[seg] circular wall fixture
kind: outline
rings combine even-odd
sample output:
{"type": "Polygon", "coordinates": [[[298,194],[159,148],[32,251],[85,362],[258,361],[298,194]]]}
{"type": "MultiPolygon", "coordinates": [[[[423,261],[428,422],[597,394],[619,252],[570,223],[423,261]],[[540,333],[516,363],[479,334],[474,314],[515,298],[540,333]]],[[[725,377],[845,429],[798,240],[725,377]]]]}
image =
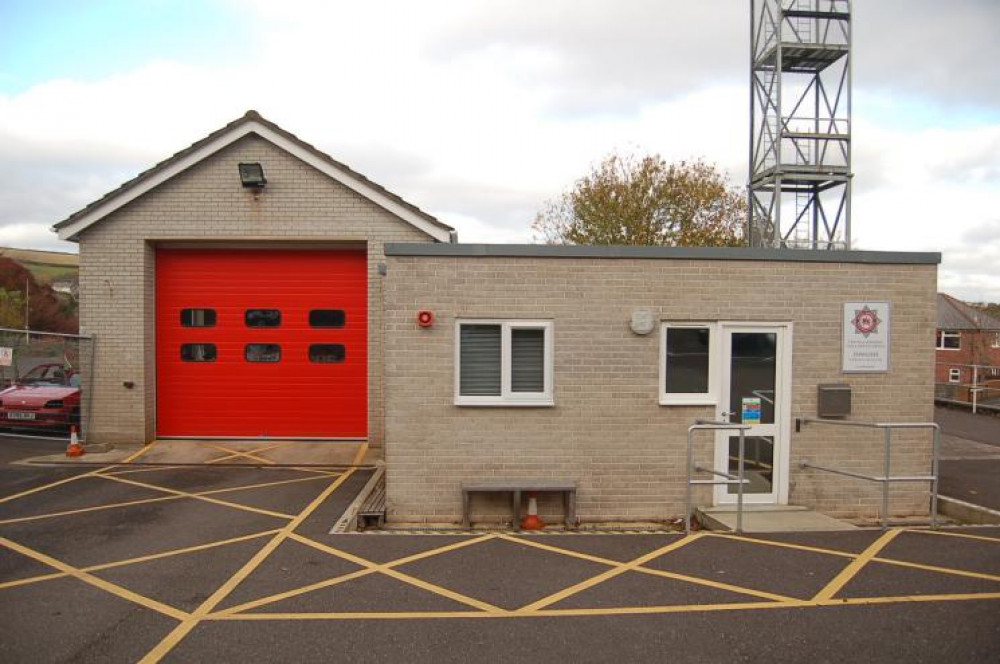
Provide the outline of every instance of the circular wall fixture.
{"type": "Polygon", "coordinates": [[[433,312],[424,310],[417,313],[417,322],[420,327],[424,328],[428,328],[432,326],[434,318],[433,312]]]}

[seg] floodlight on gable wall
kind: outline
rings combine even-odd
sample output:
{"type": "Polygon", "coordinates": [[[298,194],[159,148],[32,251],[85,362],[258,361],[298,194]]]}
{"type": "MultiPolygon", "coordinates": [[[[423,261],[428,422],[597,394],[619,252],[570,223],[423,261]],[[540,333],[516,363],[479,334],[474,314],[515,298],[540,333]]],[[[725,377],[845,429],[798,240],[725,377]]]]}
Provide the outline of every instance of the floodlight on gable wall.
{"type": "Polygon", "coordinates": [[[266,180],[263,169],[260,163],[239,163],[238,168],[242,187],[260,190],[266,185],[266,180]]]}

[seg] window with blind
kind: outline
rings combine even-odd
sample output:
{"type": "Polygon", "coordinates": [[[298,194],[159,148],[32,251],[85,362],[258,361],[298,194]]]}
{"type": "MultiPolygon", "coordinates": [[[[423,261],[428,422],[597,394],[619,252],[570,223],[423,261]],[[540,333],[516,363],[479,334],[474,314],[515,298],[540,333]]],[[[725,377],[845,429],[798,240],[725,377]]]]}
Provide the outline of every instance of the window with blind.
{"type": "Polygon", "coordinates": [[[456,377],[456,405],[552,405],[552,323],[545,321],[513,321],[478,320],[457,322],[456,377]]]}

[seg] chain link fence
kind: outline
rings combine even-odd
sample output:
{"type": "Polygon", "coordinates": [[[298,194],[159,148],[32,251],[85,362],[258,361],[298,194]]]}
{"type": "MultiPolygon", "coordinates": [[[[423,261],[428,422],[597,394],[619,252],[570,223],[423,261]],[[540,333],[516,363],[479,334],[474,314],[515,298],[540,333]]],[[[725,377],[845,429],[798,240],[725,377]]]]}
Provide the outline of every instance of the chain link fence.
{"type": "Polygon", "coordinates": [[[0,433],[43,433],[47,435],[69,435],[70,427],[76,426],[81,439],[86,438],[94,359],[94,342],[93,337],[0,328],[0,433]]]}
{"type": "Polygon", "coordinates": [[[936,363],[935,402],[969,407],[973,413],[982,412],[1000,413],[1000,366],[989,365],[944,363],[936,363]]]}

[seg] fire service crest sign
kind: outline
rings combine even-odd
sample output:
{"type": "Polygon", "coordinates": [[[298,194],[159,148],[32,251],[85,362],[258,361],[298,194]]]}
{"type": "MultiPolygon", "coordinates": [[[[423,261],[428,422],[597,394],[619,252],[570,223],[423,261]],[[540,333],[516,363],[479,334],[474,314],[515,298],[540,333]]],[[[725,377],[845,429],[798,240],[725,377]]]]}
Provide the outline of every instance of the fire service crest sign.
{"type": "Polygon", "coordinates": [[[843,311],[842,360],[842,372],[849,373],[888,372],[890,351],[890,302],[846,302],[843,311]]]}

